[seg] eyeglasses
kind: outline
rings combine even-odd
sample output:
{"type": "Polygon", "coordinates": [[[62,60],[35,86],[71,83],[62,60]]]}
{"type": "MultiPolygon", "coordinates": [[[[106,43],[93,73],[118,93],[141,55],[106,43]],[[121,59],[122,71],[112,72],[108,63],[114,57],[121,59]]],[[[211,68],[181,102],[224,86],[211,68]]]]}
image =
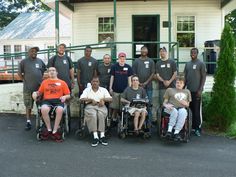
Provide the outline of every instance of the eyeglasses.
{"type": "Polygon", "coordinates": [[[132,79],[132,81],[140,81],[137,79],[132,79]]]}

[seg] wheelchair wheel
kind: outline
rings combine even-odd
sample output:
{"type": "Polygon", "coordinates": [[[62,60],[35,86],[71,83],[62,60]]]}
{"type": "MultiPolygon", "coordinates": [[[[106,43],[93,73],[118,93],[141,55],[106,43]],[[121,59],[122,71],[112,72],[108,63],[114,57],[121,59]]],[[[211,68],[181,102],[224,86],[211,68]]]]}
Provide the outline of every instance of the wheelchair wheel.
{"type": "Polygon", "coordinates": [[[157,132],[158,138],[161,134],[161,126],[162,112],[162,108],[161,107],[157,109],[157,132]]]}
{"type": "Polygon", "coordinates": [[[38,132],[36,136],[37,140],[40,141],[42,140],[41,136],[42,135],[38,132]]]}
{"type": "Polygon", "coordinates": [[[120,132],[118,135],[120,139],[125,139],[126,137],[126,136],[125,132],[120,132]]]}
{"type": "Polygon", "coordinates": [[[62,140],[65,140],[65,132],[62,132],[61,136],[62,140]]]}
{"type": "Polygon", "coordinates": [[[68,135],[70,131],[69,121],[69,118],[67,112],[65,114],[65,131],[68,135]]]}
{"type": "Polygon", "coordinates": [[[150,133],[146,132],[144,132],[142,137],[144,138],[142,139],[149,139],[151,137],[150,133]]]}
{"type": "Polygon", "coordinates": [[[78,138],[84,138],[85,136],[85,131],[81,129],[80,129],[76,131],[75,134],[78,138]]]}

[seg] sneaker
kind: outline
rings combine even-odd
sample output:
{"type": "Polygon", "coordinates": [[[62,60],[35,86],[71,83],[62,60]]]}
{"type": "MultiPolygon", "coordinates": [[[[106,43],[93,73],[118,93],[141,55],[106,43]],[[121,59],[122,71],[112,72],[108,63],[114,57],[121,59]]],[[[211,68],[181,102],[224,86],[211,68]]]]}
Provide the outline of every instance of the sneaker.
{"type": "Polygon", "coordinates": [[[105,137],[101,137],[103,138],[100,138],[100,141],[102,145],[107,146],[108,144],[108,143],[105,137]]]}
{"type": "Polygon", "coordinates": [[[91,144],[92,147],[96,147],[99,143],[99,139],[96,138],[95,140],[94,138],[91,144]]]}
{"type": "Polygon", "coordinates": [[[174,141],[180,141],[181,139],[181,138],[180,134],[174,134],[174,141]]]}
{"type": "Polygon", "coordinates": [[[30,129],[31,131],[32,126],[30,122],[27,122],[25,128],[25,130],[29,131],[30,129]]]}
{"type": "Polygon", "coordinates": [[[52,133],[52,132],[47,130],[43,132],[42,131],[41,138],[43,140],[48,140],[52,133]]]}
{"type": "Polygon", "coordinates": [[[165,136],[167,139],[170,139],[172,135],[172,133],[171,132],[167,132],[165,136]]]}
{"type": "Polygon", "coordinates": [[[200,137],[201,135],[200,131],[197,129],[196,129],[194,133],[196,136],[200,137]]]}
{"type": "Polygon", "coordinates": [[[63,141],[60,133],[57,131],[57,132],[52,134],[52,139],[56,141],[57,142],[62,142],[63,141]]]}

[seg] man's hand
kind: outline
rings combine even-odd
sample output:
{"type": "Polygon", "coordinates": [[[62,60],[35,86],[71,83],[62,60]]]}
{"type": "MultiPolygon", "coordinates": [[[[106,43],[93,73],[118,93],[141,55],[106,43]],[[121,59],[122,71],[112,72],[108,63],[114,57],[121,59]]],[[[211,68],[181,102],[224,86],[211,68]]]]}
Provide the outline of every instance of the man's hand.
{"type": "Polygon", "coordinates": [[[98,104],[99,107],[101,107],[105,105],[105,101],[101,99],[98,104]]]}
{"type": "Polygon", "coordinates": [[[187,101],[183,100],[178,101],[185,107],[188,107],[189,106],[187,101]]]}
{"type": "Polygon", "coordinates": [[[93,101],[91,102],[93,106],[97,105],[97,102],[95,100],[91,100],[93,101]]]}
{"type": "Polygon", "coordinates": [[[37,92],[33,92],[32,94],[32,98],[36,101],[38,96],[37,92]]]}
{"type": "Polygon", "coordinates": [[[66,100],[66,96],[61,96],[63,97],[60,97],[61,102],[64,103],[66,100]]]}
{"type": "Polygon", "coordinates": [[[201,97],[202,93],[202,91],[198,90],[196,93],[196,97],[199,98],[201,97]]]}
{"type": "Polygon", "coordinates": [[[171,111],[174,107],[172,104],[168,103],[164,105],[167,109],[171,111]]]}
{"type": "Polygon", "coordinates": [[[109,90],[109,91],[111,95],[113,95],[113,91],[111,87],[109,90]]]}
{"type": "Polygon", "coordinates": [[[164,80],[163,82],[165,87],[168,87],[169,86],[171,82],[167,80],[164,80]]]}
{"type": "Polygon", "coordinates": [[[75,85],[75,83],[73,81],[71,84],[71,89],[74,89],[75,85]]]}

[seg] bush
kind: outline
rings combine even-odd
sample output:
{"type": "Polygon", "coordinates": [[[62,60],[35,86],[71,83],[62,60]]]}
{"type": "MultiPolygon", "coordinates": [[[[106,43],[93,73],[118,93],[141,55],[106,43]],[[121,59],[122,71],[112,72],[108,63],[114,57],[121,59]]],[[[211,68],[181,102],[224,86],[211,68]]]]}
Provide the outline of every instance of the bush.
{"type": "Polygon", "coordinates": [[[211,100],[211,92],[204,92],[202,95],[202,113],[203,121],[208,124],[209,118],[207,116],[207,108],[211,100]]]}

